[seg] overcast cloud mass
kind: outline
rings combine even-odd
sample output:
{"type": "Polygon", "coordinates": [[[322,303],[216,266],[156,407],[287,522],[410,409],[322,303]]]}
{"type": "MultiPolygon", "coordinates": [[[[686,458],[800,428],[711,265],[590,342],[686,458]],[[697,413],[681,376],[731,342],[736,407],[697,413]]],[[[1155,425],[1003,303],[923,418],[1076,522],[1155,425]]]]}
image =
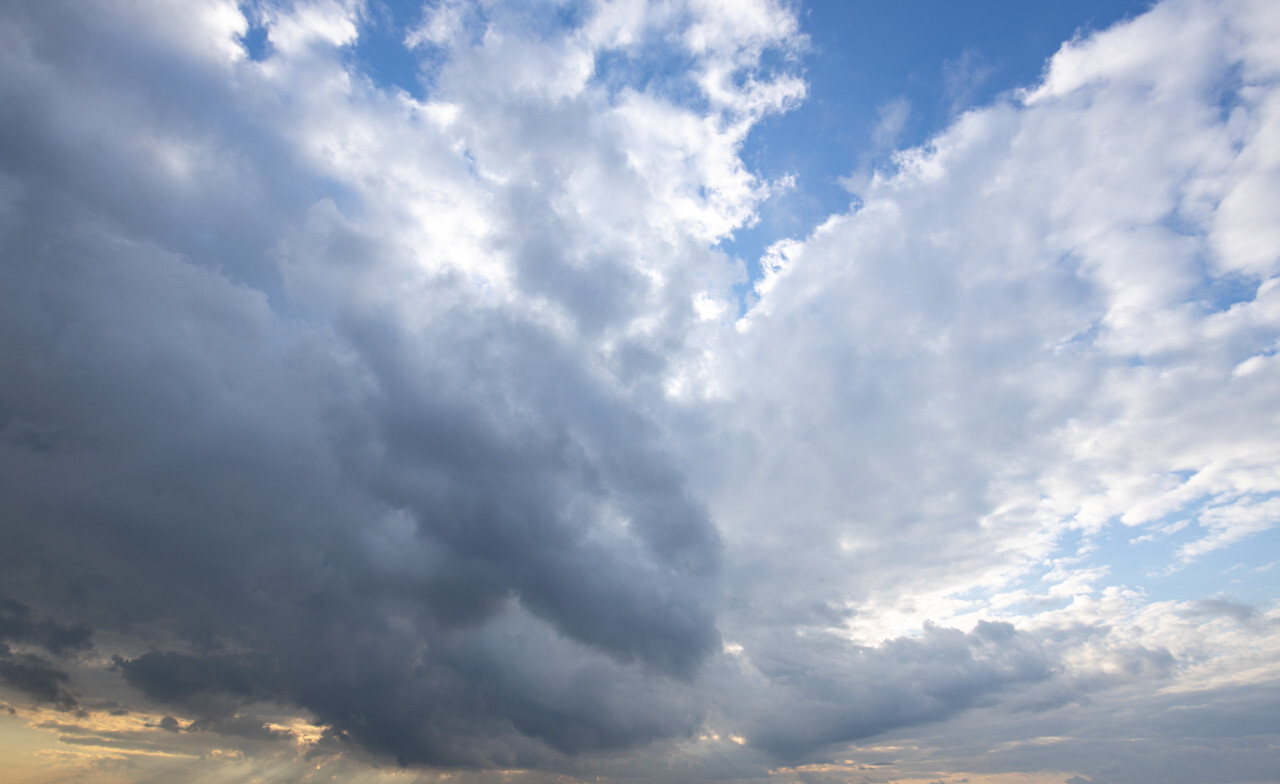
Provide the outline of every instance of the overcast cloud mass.
{"type": "Polygon", "coordinates": [[[1280,782],[1280,3],[1163,1],[1141,15],[1060,44],[1037,81],[967,105],[991,67],[969,54],[946,74],[953,119],[919,147],[897,148],[910,102],[881,106],[872,157],[841,172],[849,206],[745,259],[727,244],[798,185],[751,169],[742,156],[752,130],[809,100],[803,7],[774,0],[428,1],[402,28],[377,1],[17,0],[0,9],[0,761],[19,781],[498,781],[1049,782],[1280,782]],[[377,34],[418,72],[413,91],[376,75],[360,47],[377,34]]]}

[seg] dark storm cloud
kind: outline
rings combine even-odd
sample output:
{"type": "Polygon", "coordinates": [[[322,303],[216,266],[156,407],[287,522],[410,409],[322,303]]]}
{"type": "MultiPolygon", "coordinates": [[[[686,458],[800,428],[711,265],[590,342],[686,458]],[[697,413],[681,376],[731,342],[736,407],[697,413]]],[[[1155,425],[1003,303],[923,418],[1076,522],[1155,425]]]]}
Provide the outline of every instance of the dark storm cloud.
{"type": "Polygon", "coordinates": [[[11,599],[0,597],[0,642],[25,643],[36,645],[55,655],[91,649],[91,629],[84,623],[62,624],[47,618],[37,618],[29,606],[11,599]]]}
{"type": "Polygon", "coordinates": [[[68,674],[55,666],[48,660],[38,655],[13,653],[6,645],[0,644],[0,681],[37,701],[51,703],[62,709],[71,709],[77,706],[77,701],[65,688],[69,678],[68,674]]]}
{"type": "Polygon", "coordinates": [[[4,172],[35,191],[72,196],[58,211],[89,210],[79,219],[109,220],[123,237],[151,240],[183,254],[188,260],[251,283],[276,300],[280,297],[278,270],[264,258],[275,246],[279,225],[298,216],[313,200],[339,192],[334,183],[309,173],[287,142],[264,126],[265,117],[227,110],[237,91],[211,63],[182,51],[183,41],[165,31],[143,29],[108,5],[82,9],[64,2],[7,4],[4,32],[10,49],[0,64],[5,76],[0,82],[0,148],[4,155],[4,172]],[[172,143],[177,173],[157,164],[156,147],[172,143]]]}
{"type": "MultiPolygon", "coordinates": [[[[214,718],[205,718],[194,721],[187,727],[185,731],[204,731],[216,733],[220,735],[259,741],[277,741],[294,739],[294,733],[288,730],[273,729],[259,717],[248,715],[235,715],[230,717],[214,718]]],[[[161,728],[168,730],[162,718],[161,728]]],[[[164,718],[172,721],[173,717],[164,718]]]]}
{"type": "Polygon", "coordinates": [[[120,664],[128,680],[156,700],[216,716],[261,693],[297,703],[376,748],[412,762],[480,762],[474,739],[524,734],[570,750],[621,746],[689,727],[687,717],[668,724],[639,675],[627,683],[646,692],[583,720],[574,705],[554,705],[536,691],[539,675],[512,682],[512,663],[530,650],[488,648],[484,659],[463,652],[476,630],[508,614],[531,612],[564,635],[545,640],[547,658],[609,654],[589,667],[593,679],[614,684],[611,668],[636,666],[656,677],[687,677],[718,643],[713,614],[718,543],[714,531],[655,449],[642,419],[628,416],[537,329],[482,312],[458,311],[425,334],[408,335],[375,318],[344,328],[343,356],[356,356],[374,391],[351,390],[333,364],[333,344],[275,323],[257,295],[152,246],[124,244],[104,233],[54,235],[51,219],[24,211],[5,236],[5,250],[49,242],[38,263],[9,265],[4,277],[41,307],[12,308],[0,319],[14,339],[5,346],[5,414],[76,435],[52,450],[9,440],[1,448],[6,526],[15,545],[1,556],[19,594],[79,598],[93,626],[118,630],[161,621],[195,646],[248,645],[260,654],[246,664],[224,654],[160,651],[120,664]]]}
{"type": "Polygon", "coordinates": [[[942,720],[973,706],[989,703],[1002,692],[1053,678],[1056,660],[1029,636],[1006,623],[980,622],[971,633],[928,625],[920,638],[897,638],[874,648],[851,646],[843,639],[807,640],[803,647],[776,643],[767,648],[769,654],[752,656],[751,664],[774,683],[791,687],[758,696],[764,710],[756,709],[755,727],[747,734],[751,743],[784,760],[800,760],[820,748],[870,737],[895,728],[942,720]]]}
{"type": "MultiPolygon", "coordinates": [[[[43,625],[17,604],[1,620],[12,635],[55,651],[77,650],[92,628],[132,637],[154,650],[116,660],[123,679],[150,700],[196,718],[195,729],[256,735],[263,725],[238,717],[245,704],[264,698],[299,706],[366,747],[409,763],[531,764],[560,755],[626,747],[694,729],[701,713],[685,686],[720,643],[716,624],[719,536],[668,462],[659,431],[566,340],[534,320],[475,302],[454,276],[423,281],[413,295],[430,304],[410,322],[398,308],[347,300],[336,315],[306,285],[331,275],[350,290],[402,269],[395,246],[341,220],[290,213],[301,202],[284,182],[313,182],[255,130],[256,121],[203,63],[146,37],[124,54],[111,36],[83,57],[73,52],[89,17],[23,5],[10,17],[8,33],[31,45],[5,54],[3,184],[0,344],[0,512],[3,588],[39,606],[73,608],[78,626],[43,625]],[[214,160],[193,191],[158,172],[138,128],[200,145],[214,160]],[[296,296],[280,316],[277,262],[289,265],[296,296]],[[77,110],[86,116],[71,133],[62,118],[77,110]]],[[[66,674],[39,657],[6,653],[1,674],[13,687],[70,706],[66,674]]],[[[566,288],[584,324],[609,323],[637,282],[623,275],[610,288],[618,302],[566,288]]]]}
{"type": "Polygon", "coordinates": [[[67,689],[70,677],[64,669],[43,655],[12,650],[9,643],[38,648],[54,656],[64,657],[92,649],[91,630],[85,623],[63,624],[48,618],[39,618],[27,604],[0,596],[0,681],[39,702],[51,703],[63,710],[77,707],[77,700],[67,689]]]}
{"type": "Polygon", "coordinates": [[[497,314],[456,312],[432,325],[432,343],[467,348],[441,363],[422,354],[431,348],[412,336],[395,335],[368,323],[353,330],[380,390],[367,407],[374,430],[364,435],[379,446],[380,460],[360,468],[373,491],[395,508],[410,510],[434,544],[450,554],[443,569],[429,578],[445,613],[457,613],[465,596],[482,612],[511,594],[569,636],[630,660],[636,659],[684,675],[718,643],[710,609],[697,596],[713,592],[719,540],[704,513],[686,497],[679,478],[652,447],[649,426],[593,382],[577,360],[540,329],[497,314]],[[601,516],[611,514],[627,519],[625,530],[601,531],[601,516]]]}
{"type": "Polygon", "coordinates": [[[262,688],[254,681],[266,680],[261,678],[255,679],[249,666],[233,656],[193,656],[170,652],[151,652],[132,660],[118,659],[115,664],[123,673],[126,681],[160,703],[174,705],[189,705],[205,697],[224,698],[240,701],[248,700],[256,696],[270,696],[263,694],[254,694],[262,688]]]}

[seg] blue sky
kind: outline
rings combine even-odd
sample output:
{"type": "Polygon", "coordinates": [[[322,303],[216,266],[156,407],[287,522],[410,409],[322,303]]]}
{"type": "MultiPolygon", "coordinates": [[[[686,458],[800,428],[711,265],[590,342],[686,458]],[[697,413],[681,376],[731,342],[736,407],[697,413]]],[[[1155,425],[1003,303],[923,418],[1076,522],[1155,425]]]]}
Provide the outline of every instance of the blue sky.
{"type": "Polygon", "coordinates": [[[1049,59],[1065,41],[1146,10],[1147,2],[999,2],[955,3],[922,1],[901,3],[819,2],[803,4],[798,18],[812,45],[803,62],[811,98],[790,112],[765,120],[753,133],[743,151],[743,159],[766,176],[796,173],[797,190],[762,209],[762,223],[737,235],[734,247],[750,257],[779,235],[805,234],[826,216],[848,208],[849,193],[839,180],[852,172],[886,166],[893,149],[922,144],[963,111],[1035,82],[1049,59]],[[892,132],[877,140],[877,129],[892,132]]]}
{"type": "Polygon", "coordinates": [[[778,0],[435,0],[425,3],[366,0],[98,0],[90,4],[9,3],[0,15],[0,764],[16,782],[91,781],[735,782],[757,784],[1274,783],[1280,745],[1280,418],[1280,6],[1262,0],[1138,3],[791,3],[778,0]]]}

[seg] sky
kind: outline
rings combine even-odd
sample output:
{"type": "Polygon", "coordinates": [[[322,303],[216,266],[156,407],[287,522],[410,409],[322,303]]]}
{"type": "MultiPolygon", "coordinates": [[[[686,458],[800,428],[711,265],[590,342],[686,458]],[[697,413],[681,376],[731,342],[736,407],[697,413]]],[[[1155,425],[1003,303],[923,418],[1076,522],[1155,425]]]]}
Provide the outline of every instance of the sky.
{"type": "Polygon", "coordinates": [[[0,6],[0,767],[14,784],[180,782],[906,784],[1256,784],[1280,782],[1280,4],[1267,1],[806,3],[775,0],[293,0],[17,0],[0,6]]]}

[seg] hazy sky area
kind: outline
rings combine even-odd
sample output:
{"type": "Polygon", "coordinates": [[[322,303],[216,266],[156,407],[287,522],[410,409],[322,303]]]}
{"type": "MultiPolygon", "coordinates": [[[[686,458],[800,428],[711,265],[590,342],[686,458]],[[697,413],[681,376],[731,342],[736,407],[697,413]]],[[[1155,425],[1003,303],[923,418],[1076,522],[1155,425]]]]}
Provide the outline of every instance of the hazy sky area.
{"type": "Polygon", "coordinates": [[[780,0],[438,0],[11,0],[0,4],[0,782],[181,782],[903,784],[1275,784],[1280,778],[1280,6],[1272,1],[787,3],[780,0]]]}

